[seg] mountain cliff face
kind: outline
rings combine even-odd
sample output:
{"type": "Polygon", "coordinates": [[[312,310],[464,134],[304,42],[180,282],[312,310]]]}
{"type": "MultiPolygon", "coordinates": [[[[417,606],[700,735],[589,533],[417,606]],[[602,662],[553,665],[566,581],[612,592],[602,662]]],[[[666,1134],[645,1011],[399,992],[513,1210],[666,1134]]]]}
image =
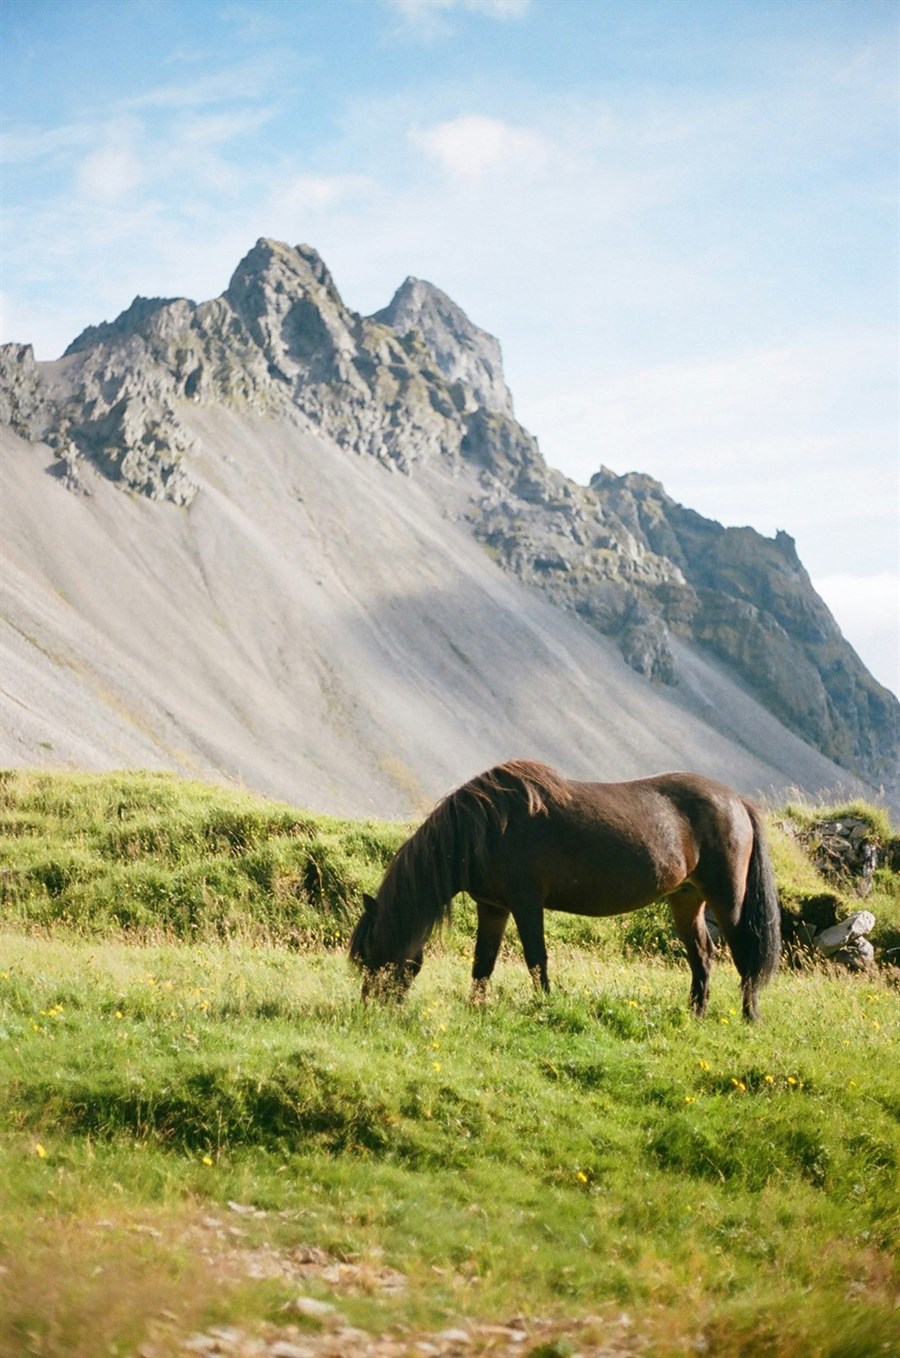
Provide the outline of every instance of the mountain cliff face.
{"type": "Polygon", "coordinates": [[[99,478],[135,495],[186,509],[211,491],[204,479],[203,411],[227,410],[332,441],[342,449],[421,483],[506,572],[613,641],[644,683],[678,692],[688,681],[686,646],[707,655],[808,745],[871,782],[896,787],[900,704],[868,674],[816,594],[787,534],[768,540],[749,528],[725,528],[675,503],[653,478],[635,473],[620,477],[602,467],[585,488],[546,466],[535,439],[515,421],[496,340],[473,325],[450,299],[428,283],[408,278],[384,310],[365,318],[346,308],[322,259],[310,248],[260,240],[239,265],[223,297],[199,305],[184,299],[137,299],[117,320],[86,329],[55,364],[38,364],[25,344],[0,349],[0,420],[26,441],[52,449],[51,473],[75,494],[90,495],[99,478]]]}
{"type": "Polygon", "coordinates": [[[750,527],[727,528],[675,503],[652,477],[634,473],[622,477],[602,468],[584,489],[551,475],[519,476],[501,488],[493,488],[476,507],[474,530],[510,569],[617,640],[625,660],[648,678],[667,684],[679,683],[672,637],[686,638],[716,656],[788,727],[838,763],[890,788],[896,786],[900,710],[894,696],[875,681],[844,638],[825,604],[816,593],[787,533],[768,540],[750,527]]]}

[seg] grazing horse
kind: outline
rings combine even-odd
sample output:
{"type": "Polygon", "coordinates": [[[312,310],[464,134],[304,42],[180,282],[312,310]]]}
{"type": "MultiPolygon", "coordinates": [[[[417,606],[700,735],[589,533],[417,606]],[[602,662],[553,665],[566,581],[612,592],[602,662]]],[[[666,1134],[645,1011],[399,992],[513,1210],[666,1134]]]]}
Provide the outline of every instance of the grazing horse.
{"type": "Polygon", "coordinates": [[[698,1017],[706,1010],[713,947],[705,922],[705,907],[711,907],[740,974],[744,1018],[758,1019],[757,992],[779,966],[780,916],[774,877],[758,810],[731,789],[701,775],[673,773],[621,783],[572,782],[540,763],[513,760],[480,774],[446,797],[394,855],[375,899],[364,895],[364,912],[351,937],[350,957],[364,972],[363,995],[388,990],[402,996],[421,967],[424,946],[434,928],[449,916],[453,895],[466,890],[476,903],[478,920],[473,969],[473,1000],[483,1000],[510,914],[515,920],[528,968],[537,987],[549,989],[543,917],[545,908],[596,917],[627,913],[665,897],[691,964],[691,1007],[698,1017]]]}

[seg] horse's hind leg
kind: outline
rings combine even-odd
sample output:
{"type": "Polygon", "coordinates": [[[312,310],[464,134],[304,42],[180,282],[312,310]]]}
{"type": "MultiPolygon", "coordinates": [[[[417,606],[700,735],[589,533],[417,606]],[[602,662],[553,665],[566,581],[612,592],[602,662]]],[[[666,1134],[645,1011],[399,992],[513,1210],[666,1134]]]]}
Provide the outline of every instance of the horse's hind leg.
{"type": "Polygon", "coordinates": [[[741,980],[742,1010],[743,1018],[751,1023],[759,1020],[758,997],[759,982],[757,978],[747,973],[746,967],[742,965],[741,939],[734,921],[734,911],[725,903],[716,902],[714,906],[715,915],[727,943],[741,980]]]}
{"type": "Polygon", "coordinates": [[[704,882],[708,901],[714,912],[716,920],[726,941],[741,979],[743,1017],[750,1022],[758,1019],[758,978],[751,973],[746,960],[740,926],[742,904],[744,889],[742,884],[735,880],[731,870],[726,868],[715,877],[707,872],[704,882]]]}
{"type": "Polygon", "coordinates": [[[705,921],[704,898],[698,888],[690,883],[685,883],[668,897],[676,930],[686,948],[692,977],[691,992],[691,1005],[693,1013],[699,1018],[706,1013],[711,965],[714,949],[705,921]]]}
{"type": "Polygon", "coordinates": [[[471,1003],[482,1004],[486,998],[488,981],[493,972],[497,957],[509,916],[510,910],[481,901],[476,901],[478,922],[472,976],[471,1003]]]}

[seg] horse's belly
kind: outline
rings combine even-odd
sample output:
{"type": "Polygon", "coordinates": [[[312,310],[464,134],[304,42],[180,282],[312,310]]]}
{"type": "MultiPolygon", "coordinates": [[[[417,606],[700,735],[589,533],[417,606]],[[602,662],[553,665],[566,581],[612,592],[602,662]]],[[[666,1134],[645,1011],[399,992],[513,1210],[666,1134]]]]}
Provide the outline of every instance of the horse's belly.
{"type": "Polygon", "coordinates": [[[637,864],[627,873],[608,872],[604,873],[576,872],[546,883],[544,897],[545,907],[552,910],[598,917],[629,912],[643,907],[659,899],[683,880],[677,873],[660,873],[650,864],[637,864]]]}
{"type": "Polygon", "coordinates": [[[625,841],[620,837],[610,837],[588,846],[567,845],[567,852],[550,854],[544,861],[541,875],[545,908],[593,916],[603,916],[629,912],[654,902],[679,886],[696,866],[687,860],[683,843],[673,834],[656,833],[652,842],[625,841]]]}

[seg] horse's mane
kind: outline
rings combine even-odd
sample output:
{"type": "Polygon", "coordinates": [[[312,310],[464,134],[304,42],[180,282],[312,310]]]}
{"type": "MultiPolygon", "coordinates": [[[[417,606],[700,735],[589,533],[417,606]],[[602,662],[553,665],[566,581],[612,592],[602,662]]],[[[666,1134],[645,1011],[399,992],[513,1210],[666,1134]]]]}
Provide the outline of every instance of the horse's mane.
{"type": "Polygon", "coordinates": [[[552,804],[569,802],[572,795],[568,781],[546,765],[526,760],[512,760],[481,773],[445,797],[397,852],[388,867],[378,893],[378,933],[384,949],[397,961],[413,955],[423,945],[435,927],[449,918],[452,900],[456,893],[477,888],[497,842],[507,828],[511,815],[518,813],[530,817],[547,814],[552,804]]]}

